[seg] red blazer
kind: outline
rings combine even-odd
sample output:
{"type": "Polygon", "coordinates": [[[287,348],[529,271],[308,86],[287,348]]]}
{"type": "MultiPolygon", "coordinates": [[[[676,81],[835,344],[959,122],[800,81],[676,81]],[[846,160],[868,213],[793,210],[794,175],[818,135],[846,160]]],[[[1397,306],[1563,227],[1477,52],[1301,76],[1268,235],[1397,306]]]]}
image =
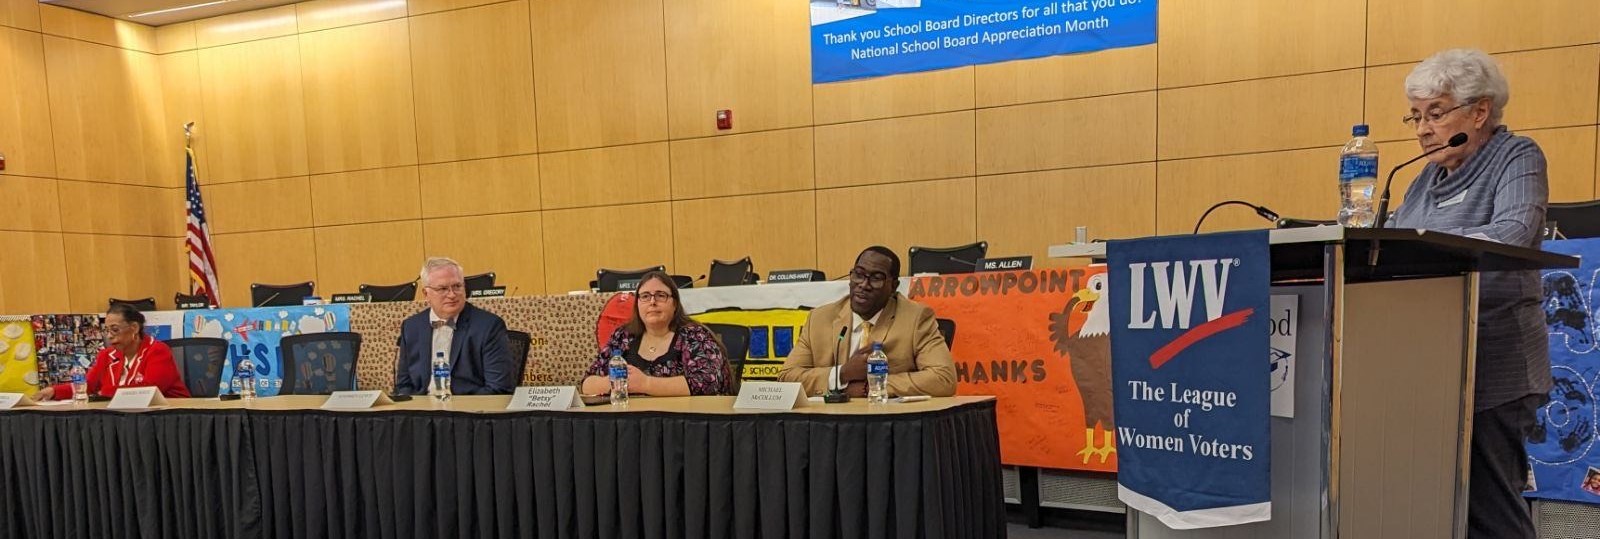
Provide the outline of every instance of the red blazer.
{"type": "MultiPolygon", "coordinates": [[[[99,351],[86,377],[89,394],[111,398],[122,385],[121,381],[126,380],[126,387],[153,386],[159,388],[163,395],[170,398],[188,398],[190,394],[178,371],[169,346],[145,334],[141,349],[131,361],[109,345],[99,351]]],[[[54,385],[54,395],[56,399],[72,399],[71,382],[54,385]]]]}

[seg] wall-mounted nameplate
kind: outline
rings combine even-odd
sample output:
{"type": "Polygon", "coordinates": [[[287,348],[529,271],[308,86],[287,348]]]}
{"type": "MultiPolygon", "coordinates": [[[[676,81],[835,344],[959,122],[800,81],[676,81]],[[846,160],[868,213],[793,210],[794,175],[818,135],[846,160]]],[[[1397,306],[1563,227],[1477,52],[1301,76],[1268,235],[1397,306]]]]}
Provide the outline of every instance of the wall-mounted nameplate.
{"type": "Polygon", "coordinates": [[[350,303],[367,303],[372,301],[371,295],[364,293],[357,293],[353,294],[336,294],[332,296],[331,302],[335,304],[350,303]]]}
{"type": "Polygon", "coordinates": [[[769,284],[797,282],[810,282],[813,278],[814,270],[778,270],[769,272],[767,282],[769,284]]]}
{"type": "Polygon", "coordinates": [[[985,258],[978,261],[977,271],[982,272],[1005,271],[1023,271],[1032,269],[1032,256],[1014,256],[1016,257],[993,258],[985,258]]]}
{"type": "Polygon", "coordinates": [[[482,289],[475,289],[469,292],[468,297],[473,298],[504,297],[506,294],[506,287],[502,286],[496,286],[482,289]]]}

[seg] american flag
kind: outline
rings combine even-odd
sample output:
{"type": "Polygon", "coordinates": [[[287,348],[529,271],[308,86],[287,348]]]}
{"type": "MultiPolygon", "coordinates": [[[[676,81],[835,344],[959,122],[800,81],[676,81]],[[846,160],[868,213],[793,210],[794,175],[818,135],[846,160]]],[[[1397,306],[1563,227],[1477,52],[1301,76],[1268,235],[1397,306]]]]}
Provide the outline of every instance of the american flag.
{"type": "Polygon", "coordinates": [[[192,149],[187,150],[187,216],[186,251],[188,255],[192,294],[204,294],[212,306],[220,306],[220,290],[215,260],[212,249],[210,235],[197,178],[194,155],[192,149]]]}

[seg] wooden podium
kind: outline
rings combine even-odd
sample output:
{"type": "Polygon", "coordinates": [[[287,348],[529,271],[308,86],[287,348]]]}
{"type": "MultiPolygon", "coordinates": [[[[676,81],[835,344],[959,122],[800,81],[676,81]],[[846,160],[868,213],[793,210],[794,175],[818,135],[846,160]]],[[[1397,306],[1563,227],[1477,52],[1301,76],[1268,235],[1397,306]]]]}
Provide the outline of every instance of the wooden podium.
{"type": "MultiPolygon", "coordinates": [[[[1150,515],[1130,513],[1128,538],[1376,539],[1463,538],[1465,533],[1475,361],[1478,272],[1578,267],[1578,258],[1442,233],[1402,229],[1349,229],[1326,226],[1270,231],[1273,295],[1298,295],[1300,315],[1293,376],[1295,409],[1293,418],[1271,417],[1272,517],[1269,521],[1238,526],[1186,531],[1171,530],[1150,515]]],[[[1105,243],[1051,246],[1050,257],[1104,259],[1105,243]]]]}

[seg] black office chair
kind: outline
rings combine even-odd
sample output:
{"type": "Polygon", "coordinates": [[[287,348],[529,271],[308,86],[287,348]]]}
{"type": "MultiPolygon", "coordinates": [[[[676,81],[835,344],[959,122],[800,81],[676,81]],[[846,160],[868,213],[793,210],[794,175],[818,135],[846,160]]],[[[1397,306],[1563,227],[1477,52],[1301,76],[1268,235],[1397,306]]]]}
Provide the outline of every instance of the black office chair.
{"type": "Polygon", "coordinates": [[[956,330],[956,324],[954,320],[942,318],[936,318],[936,323],[938,330],[944,339],[948,347],[953,349],[953,343],[956,330]]]}
{"type": "Polygon", "coordinates": [[[409,302],[415,300],[418,286],[417,281],[396,285],[376,285],[362,284],[357,288],[361,294],[370,294],[371,302],[409,302]]]}
{"type": "Polygon", "coordinates": [[[914,246],[909,248],[909,273],[913,275],[927,273],[943,274],[974,273],[977,268],[977,261],[986,255],[988,245],[986,241],[980,241],[975,243],[961,246],[945,248],[924,247],[914,246]]]}
{"type": "Polygon", "coordinates": [[[197,303],[209,305],[210,301],[209,297],[203,294],[188,295],[190,294],[175,293],[174,298],[174,305],[177,306],[187,304],[195,304],[197,303]]]}
{"type": "Polygon", "coordinates": [[[759,277],[754,271],[753,264],[750,257],[745,257],[739,260],[730,262],[718,260],[713,260],[708,274],[707,287],[732,286],[754,284],[758,281],[759,277]]]}
{"type": "Polygon", "coordinates": [[[289,306],[302,305],[305,297],[314,295],[314,282],[308,281],[303,283],[284,285],[275,285],[255,283],[251,284],[251,305],[256,307],[273,306],[289,306]]]}
{"type": "Polygon", "coordinates": [[[742,381],[743,367],[748,350],[750,338],[750,331],[748,327],[734,324],[709,323],[705,326],[714,332],[724,348],[728,368],[725,374],[726,383],[725,388],[725,395],[737,395],[742,381]]]}
{"type": "Polygon", "coordinates": [[[1545,229],[1549,232],[1547,236],[1570,239],[1600,237],[1600,200],[1583,202],[1569,203],[1550,203],[1547,208],[1545,229]]]}
{"type": "Polygon", "coordinates": [[[680,289],[694,288],[695,279],[687,275],[670,275],[676,287],[680,289]]]}
{"type": "Polygon", "coordinates": [[[531,335],[527,332],[507,330],[511,358],[515,361],[516,383],[521,386],[524,379],[527,363],[527,359],[531,346],[531,335]]]}
{"type": "Polygon", "coordinates": [[[665,271],[665,266],[657,266],[635,270],[623,270],[603,269],[597,270],[597,278],[594,282],[596,288],[601,292],[617,292],[620,288],[620,283],[627,281],[635,281],[640,279],[646,274],[653,271],[665,271]]]}
{"type": "Polygon", "coordinates": [[[352,332],[327,332],[286,336],[280,340],[280,363],[282,370],[282,384],[281,395],[328,395],[335,391],[357,389],[355,372],[362,339],[360,334],[352,332]]]}
{"type": "Polygon", "coordinates": [[[218,338],[199,337],[171,339],[164,342],[170,348],[177,367],[191,397],[196,398],[215,398],[221,390],[221,378],[224,365],[227,359],[228,343],[226,339],[218,338]]]}
{"type": "Polygon", "coordinates": [[[128,305],[141,312],[155,311],[157,308],[155,299],[152,297],[135,300],[127,300],[110,298],[108,302],[108,308],[113,305],[122,304],[128,305]]]}
{"type": "Polygon", "coordinates": [[[484,273],[465,277],[464,282],[466,292],[470,294],[473,290],[483,290],[495,287],[496,274],[493,271],[484,273]]]}

